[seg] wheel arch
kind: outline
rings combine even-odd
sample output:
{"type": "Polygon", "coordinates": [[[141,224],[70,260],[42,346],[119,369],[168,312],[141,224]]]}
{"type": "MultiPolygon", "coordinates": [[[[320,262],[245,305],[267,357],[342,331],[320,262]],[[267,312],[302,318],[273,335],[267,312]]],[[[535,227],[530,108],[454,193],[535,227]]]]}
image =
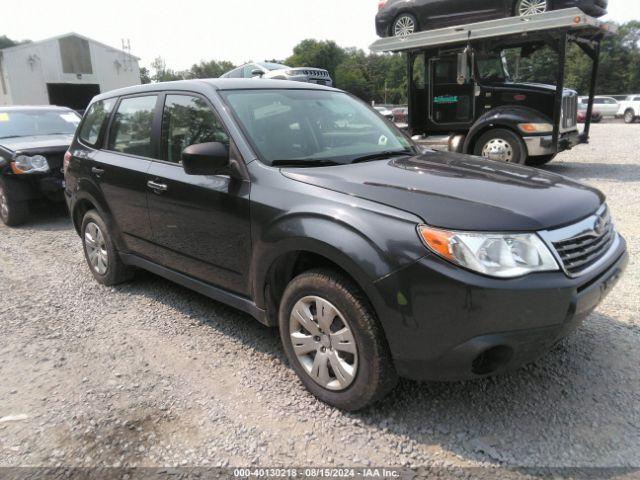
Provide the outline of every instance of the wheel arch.
{"type": "Polygon", "coordinates": [[[482,115],[473,125],[470,129],[465,139],[463,151],[472,155],[477,141],[484,133],[497,128],[510,130],[521,138],[524,137],[518,128],[518,124],[523,123],[552,123],[551,119],[538,111],[528,107],[518,106],[505,106],[496,108],[482,115]]]}

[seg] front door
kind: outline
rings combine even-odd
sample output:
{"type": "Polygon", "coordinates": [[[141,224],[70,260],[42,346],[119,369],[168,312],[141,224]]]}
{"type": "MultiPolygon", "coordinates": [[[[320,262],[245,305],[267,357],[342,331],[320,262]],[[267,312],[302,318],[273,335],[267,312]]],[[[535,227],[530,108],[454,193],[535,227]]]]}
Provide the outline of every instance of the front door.
{"type": "MultiPolygon", "coordinates": [[[[430,59],[429,72],[430,83],[429,98],[430,107],[429,112],[430,125],[434,131],[446,132],[465,131],[474,122],[475,108],[475,85],[472,79],[462,85],[458,83],[458,59],[456,54],[430,59]]],[[[472,77],[469,72],[468,77],[472,77]]]]}
{"type": "Polygon", "coordinates": [[[176,93],[165,95],[162,118],[161,155],[162,160],[153,162],[149,171],[149,179],[153,183],[148,195],[149,211],[154,241],[161,249],[163,265],[201,280],[236,293],[248,294],[248,275],[251,249],[249,192],[251,184],[225,175],[207,176],[186,174],[181,164],[181,153],[188,146],[201,143],[220,142],[229,146],[231,141],[220,120],[207,100],[195,94],[176,93]]]}

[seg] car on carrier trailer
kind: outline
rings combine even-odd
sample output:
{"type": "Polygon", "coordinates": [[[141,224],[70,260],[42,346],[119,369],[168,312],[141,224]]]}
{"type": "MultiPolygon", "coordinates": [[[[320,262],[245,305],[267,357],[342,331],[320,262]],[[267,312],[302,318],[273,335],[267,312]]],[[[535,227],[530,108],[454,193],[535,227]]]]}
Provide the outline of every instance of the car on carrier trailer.
{"type": "Polygon", "coordinates": [[[413,136],[440,137],[450,150],[480,155],[490,159],[521,164],[542,165],[552,160],[558,153],[588,142],[600,53],[600,41],[615,29],[575,8],[541,14],[527,19],[509,18],[413,34],[403,38],[380,39],[370,47],[376,52],[405,52],[408,58],[409,98],[409,130],[413,136]],[[506,50],[516,50],[525,57],[545,47],[552,47],[558,54],[556,86],[512,81],[506,68],[506,50]],[[578,93],[564,87],[566,53],[570,42],[576,43],[592,59],[591,84],[584,132],[578,130],[578,93]]]}

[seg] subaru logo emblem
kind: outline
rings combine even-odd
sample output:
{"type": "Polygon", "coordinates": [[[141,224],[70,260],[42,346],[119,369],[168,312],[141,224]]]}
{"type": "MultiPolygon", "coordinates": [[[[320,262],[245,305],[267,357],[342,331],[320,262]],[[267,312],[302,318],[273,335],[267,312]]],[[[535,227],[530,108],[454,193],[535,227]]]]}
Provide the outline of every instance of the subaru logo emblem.
{"type": "Polygon", "coordinates": [[[601,236],[605,234],[607,225],[605,219],[601,217],[598,217],[595,224],[594,229],[595,233],[599,236],[601,236]]]}

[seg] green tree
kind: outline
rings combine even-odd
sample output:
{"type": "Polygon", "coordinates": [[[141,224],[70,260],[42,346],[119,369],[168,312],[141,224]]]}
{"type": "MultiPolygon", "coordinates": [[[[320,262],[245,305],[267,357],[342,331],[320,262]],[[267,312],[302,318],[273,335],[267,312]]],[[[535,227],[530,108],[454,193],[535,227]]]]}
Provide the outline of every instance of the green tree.
{"type": "Polygon", "coordinates": [[[151,83],[151,78],[150,73],[148,68],[144,67],[140,67],[140,73],[141,83],[143,84],[147,84],[151,83]]]}
{"type": "Polygon", "coordinates": [[[195,64],[191,67],[190,72],[192,78],[217,78],[236,67],[232,62],[226,61],[218,61],[213,60],[209,61],[202,61],[198,64],[195,64]]]}
{"type": "Polygon", "coordinates": [[[9,38],[5,35],[1,35],[3,36],[0,36],[0,49],[8,48],[21,44],[26,43],[30,43],[30,40],[16,41],[9,38]]]}
{"type": "Polygon", "coordinates": [[[331,76],[335,76],[338,66],[345,60],[346,52],[333,41],[319,41],[311,39],[307,39],[294,46],[293,55],[286,60],[287,64],[293,67],[313,67],[322,68],[328,70],[331,76]]]}
{"type": "Polygon", "coordinates": [[[165,61],[162,57],[158,57],[151,63],[151,67],[155,73],[150,79],[154,82],[163,82],[179,80],[186,78],[184,73],[177,72],[167,67],[165,61]]]}

